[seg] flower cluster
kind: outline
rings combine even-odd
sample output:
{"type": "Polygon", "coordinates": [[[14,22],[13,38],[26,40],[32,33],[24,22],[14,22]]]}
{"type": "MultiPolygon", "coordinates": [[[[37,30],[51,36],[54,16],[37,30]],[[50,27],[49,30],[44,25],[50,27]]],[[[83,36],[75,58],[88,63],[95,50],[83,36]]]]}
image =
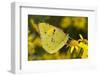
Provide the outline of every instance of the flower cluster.
{"type": "Polygon", "coordinates": [[[74,55],[75,57],[86,58],[88,57],[88,42],[86,38],[85,40],[81,34],[79,34],[80,38],[81,39],[76,40],[72,39],[67,46],[67,48],[69,48],[71,54],[75,53],[74,54],[76,53],[76,55],[74,55]]]}

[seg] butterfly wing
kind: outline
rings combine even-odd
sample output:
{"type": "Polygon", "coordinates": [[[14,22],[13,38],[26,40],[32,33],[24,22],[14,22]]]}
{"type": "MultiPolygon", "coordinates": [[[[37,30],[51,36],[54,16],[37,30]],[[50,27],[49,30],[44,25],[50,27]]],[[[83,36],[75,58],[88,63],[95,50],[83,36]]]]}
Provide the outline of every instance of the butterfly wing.
{"type": "Polygon", "coordinates": [[[68,38],[64,32],[60,29],[54,26],[44,23],[40,23],[39,26],[40,33],[42,46],[47,52],[51,54],[55,53],[65,45],[68,39],[68,38]]]}

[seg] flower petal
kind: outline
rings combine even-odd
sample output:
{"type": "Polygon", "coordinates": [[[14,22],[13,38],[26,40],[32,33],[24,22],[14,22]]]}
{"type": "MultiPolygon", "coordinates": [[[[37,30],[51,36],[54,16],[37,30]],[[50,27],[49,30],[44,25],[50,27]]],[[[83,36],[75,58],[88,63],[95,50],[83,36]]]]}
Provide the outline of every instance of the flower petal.
{"type": "Polygon", "coordinates": [[[84,50],[88,50],[88,46],[85,44],[81,42],[79,45],[79,47],[83,48],[84,50]]]}
{"type": "Polygon", "coordinates": [[[70,52],[71,50],[71,54],[73,52],[74,48],[74,46],[72,46],[70,52]]]}
{"type": "Polygon", "coordinates": [[[75,46],[76,51],[78,51],[78,46],[75,46]]]}
{"type": "Polygon", "coordinates": [[[83,39],[83,37],[80,33],[79,35],[81,39],[82,41],[83,39]]]}

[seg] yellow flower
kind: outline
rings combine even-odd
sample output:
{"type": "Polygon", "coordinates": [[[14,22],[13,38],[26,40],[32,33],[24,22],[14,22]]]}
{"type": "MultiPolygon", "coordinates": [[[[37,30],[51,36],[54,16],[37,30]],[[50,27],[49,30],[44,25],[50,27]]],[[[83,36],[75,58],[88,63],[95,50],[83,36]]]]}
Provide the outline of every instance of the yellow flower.
{"type": "Polygon", "coordinates": [[[28,42],[31,42],[34,38],[35,37],[31,34],[32,35],[28,35],[28,42]]]}
{"type": "Polygon", "coordinates": [[[87,58],[88,56],[88,46],[82,42],[80,42],[79,44],[79,48],[80,46],[83,50],[82,58],[87,58]]]}
{"type": "Polygon", "coordinates": [[[41,41],[39,37],[36,37],[33,42],[32,42],[34,46],[38,46],[41,47],[41,41]]]}
{"type": "Polygon", "coordinates": [[[66,28],[70,26],[72,22],[71,23],[71,18],[69,17],[64,17],[61,21],[61,25],[59,25],[63,28],[66,28]]]}
{"type": "Polygon", "coordinates": [[[46,53],[41,57],[45,60],[49,60],[53,59],[52,55],[46,53]]]}
{"type": "Polygon", "coordinates": [[[33,37],[32,33],[31,35],[28,36],[28,54],[33,55],[31,54],[35,53],[35,47],[39,46],[40,48],[41,46],[41,42],[39,37],[35,37],[37,38],[33,37]]]}
{"type": "Polygon", "coordinates": [[[76,18],[72,18],[72,19],[74,23],[73,25],[77,28],[80,29],[85,29],[87,20],[86,19],[85,17],[78,17],[76,18]]]}
{"type": "Polygon", "coordinates": [[[77,41],[82,42],[86,44],[88,44],[88,40],[83,38],[84,37],[80,34],[79,33],[80,39],[77,41]]]}
{"type": "Polygon", "coordinates": [[[78,47],[78,41],[76,40],[71,40],[71,41],[68,46],[71,47],[71,51],[70,49],[71,53],[74,51],[75,48],[77,52],[79,50],[78,47]]]}
{"type": "Polygon", "coordinates": [[[80,38],[81,39],[77,40],[72,39],[68,45],[69,46],[66,46],[71,48],[70,51],[71,53],[75,50],[78,54],[82,48],[83,50],[83,52],[81,57],[83,58],[87,58],[88,54],[88,40],[83,38],[84,37],[80,34],[79,33],[80,38]]]}
{"type": "Polygon", "coordinates": [[[83,51],[82,58],[87,58],[88,56],[88,43],[87,39],[83,39],[83,37],[80,33],[79,35],[81,39],[79,39],[80,43],[77,45],[84,50],[83,51]]]}
{"type": "Polygon", "coordinates": [[[28,42],[28,54],[31,55],[34,53],[35,53],[35,48],[32,42],[28,42]]]}

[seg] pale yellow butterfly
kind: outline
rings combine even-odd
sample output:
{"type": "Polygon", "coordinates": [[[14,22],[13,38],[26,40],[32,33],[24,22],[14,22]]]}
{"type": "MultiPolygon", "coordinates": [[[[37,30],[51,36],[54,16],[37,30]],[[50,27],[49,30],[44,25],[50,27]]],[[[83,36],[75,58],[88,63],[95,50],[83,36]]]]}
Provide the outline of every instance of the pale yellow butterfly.
{"type": "Polygon", "coordinates": [[[61,49],[66,43],[68,39],[68,35],[65,34],[61,29],[56,27],[52,25],[50,25],[46,23],[39,23],[39,28],[41,40],[42,46],[45,50],[47,52],[51,54],[55,53],[61,49]]]}

